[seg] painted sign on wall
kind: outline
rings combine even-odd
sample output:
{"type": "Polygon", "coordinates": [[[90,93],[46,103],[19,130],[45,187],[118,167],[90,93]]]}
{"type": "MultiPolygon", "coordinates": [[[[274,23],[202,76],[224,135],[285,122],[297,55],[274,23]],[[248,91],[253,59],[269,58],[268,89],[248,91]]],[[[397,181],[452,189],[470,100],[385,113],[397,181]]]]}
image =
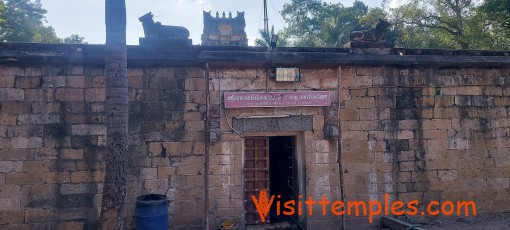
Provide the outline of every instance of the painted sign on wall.
{"type": "Polygon", "coordinates": [[[256,107],[286,107],[309,106],[328,106],[331,104],[330,91],[290,91],[288,92],[224,92],[224,100],[225,108],[233,108],[256,107]]]}

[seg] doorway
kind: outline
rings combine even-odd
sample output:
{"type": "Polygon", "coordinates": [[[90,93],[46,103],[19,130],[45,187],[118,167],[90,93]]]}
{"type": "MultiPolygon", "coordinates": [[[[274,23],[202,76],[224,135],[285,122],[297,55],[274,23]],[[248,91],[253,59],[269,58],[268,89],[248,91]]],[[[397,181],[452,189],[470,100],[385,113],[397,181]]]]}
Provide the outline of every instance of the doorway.
{"type": "Polygon", "coordinates": [[[296,151],[296,136],[272,136],[270,137],[246,137],[245,142],[245,219],[246,225],[251,225],[286,222],[293,223],[295,216],[286,216],[282,214],[283,204],[289,200],[295,200],[297,196],[297,188],[296,179],[297,175],[295,155],[296,151]],[[250,195],[259,196],[259,190],[265,189],[269,191],[269,196],[276,195],[265,222],[261,221],[250,195]],[[280,203],[280,214],[277,213],[277,204],[280,203]]]}
{"type": "MultiPolygon", "coordinates": [[[[271,195],[280,196],[279,200],[281,205],[282,206],[286,201],[295,200],[296,195],[295,192],[295,166],[294,159],[295,144],[294,137],[290,136],[277,136],[269,138],[269,148],[270,170],[270,175],[269,179],[270,183],[270,188],[269,190],[271,195]]],[[[292,216],[286,216],[280,213],[280,215],[277,214],[277,202],[273,202],[270,211],[270,219],[271,223],[290,222],[292,221],[292,216]]],[[[281,210],[284,207],[280,207],[281,210]]]]}

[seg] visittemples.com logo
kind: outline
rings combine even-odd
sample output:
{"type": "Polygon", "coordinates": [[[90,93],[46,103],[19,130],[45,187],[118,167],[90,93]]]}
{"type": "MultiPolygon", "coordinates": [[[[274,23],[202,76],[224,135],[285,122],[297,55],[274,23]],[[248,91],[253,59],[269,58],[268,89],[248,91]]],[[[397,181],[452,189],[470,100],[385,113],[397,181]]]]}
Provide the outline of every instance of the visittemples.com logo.
{"type": "Polygon", "coordinates": [[[267,190],[260,190],[258,198],[253,194],[251,197],[259,214],[260,218],[264,223],[274,201],[276,206],[276,215],[286,215],[284,216],[303,215],[304,210],[308,216],[317,215],[328,215],[329,213],[339,216],[343,215],[368,216],[370,224],[374,217],[382,215],[410,215],[408,216],[420,215],[424,216],[427,215],[434,216],[441,215],[449,216],[455,214],[460,217],[463,213],[466,217],[470,215],[476,216],[476,203],[473,201],[431,201],[427,203],[425,210],[419,211],[420,202],[416,200],[405,202],[397,200],[390,203],[389,198],[389,194],[385,193],[383,202],[378,200],[360,201],[330,201],[324,196],[319,200],[314,200],[311,195],[304,201],[301,194],[298,200],[290,200],[283,202],[280,199],[280,195],[273,195],[269,196],[267,190]],[[319,206],[320,210],[314,210],[314,206],[319,206]]]}

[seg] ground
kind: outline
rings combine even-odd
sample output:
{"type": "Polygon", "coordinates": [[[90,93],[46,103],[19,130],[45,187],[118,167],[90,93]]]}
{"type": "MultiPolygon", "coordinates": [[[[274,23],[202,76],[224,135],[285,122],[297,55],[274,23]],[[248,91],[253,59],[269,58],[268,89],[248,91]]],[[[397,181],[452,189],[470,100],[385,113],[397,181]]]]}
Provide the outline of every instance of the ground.
{"type": "Polygon", "coordinates": [[[422,224],[421,227],[430,230],[495,230],[510,230],[510,212],[503,213],[486,213],[478,214],[475,218],[474,216],[468,217],[460,217],[456,216],[448,217],[443,217],[431,222],[428,224],[422,224]]]}

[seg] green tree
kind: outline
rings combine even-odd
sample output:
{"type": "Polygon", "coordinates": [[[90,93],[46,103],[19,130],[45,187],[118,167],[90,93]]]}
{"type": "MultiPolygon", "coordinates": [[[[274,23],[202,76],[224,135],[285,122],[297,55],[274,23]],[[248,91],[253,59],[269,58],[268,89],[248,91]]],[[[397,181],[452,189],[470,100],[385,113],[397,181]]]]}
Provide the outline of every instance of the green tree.
{"type": "Polygon", "coordinates": [[[394,27],[399,36],[396,42],[397,46],[413,48],[439,48],[462,49],[509,49],[510,37],[503,32],[504,26],[510,24],[505,19],[509,14],[505,15],[504,4],[510,4],[507,0],[487,0],[481,7],[477,5],[475,0],[411,0],[406,4],[391,10],[391,20],[395,27],[394,27]],[[502,19],[497,21],[494,19],[502,19]]]}
{"type": "Polygon", "coordinates": [[[478,17],[476,22],[481,24],[484,29],[486,33],[490,34],[491,40],[489,44],[494,44],[494,48],[507,50],[510,49],[510,1],[506,0],[486,0],[476,11],[478,15],[476,16],[478,17]]]}
{"type": "Polygon", "coordinates": [[[25,42],[48,43],[61,43],[65,40],[58,38],[53,27],[44,25],[46,10],[42,8],[41,0],[0,0],[0,42],[25,42]]]}
{"type": "Polygon", "coordinates": [[[497,39],[493,31],[494,29],[483,23],[484,18],[475,11],[477,7],[474,0],[411,0],[410,2],[392,10],[392,22],[396,25],[396,29],[400,35],[397,43],[401,46],[413,48],[437,48],[470,49],[492,49],[504,46],[504,40],[497,39]]]}
{"type": "Polygon", "coordinates": [[[125,218],[124,210],[125,203],[127,178],[128,146],[128,121],[129,115],[128,92],[127,65],[126,26],[126,7],[125,0],[105,0],[105,15],[106,33],[105,56],[106,99],[105,103],[107,118],[107,151],[104,156],[105,162],[105,178],[103,190],[101,212],[101,229],[106,230],[123,229],[125,218]]]}
{"type": "Polygon", "coordinates": [[[63,43],[68,44],[86,44],[88,43],[84,42],[84,37],[80,37],[79,35],[75,34],[71,35],[70,36],[63,39],[63,43]]]}
{"type": "Polygon", "coordinates": [[[317,41],[317,46],[330,47],[341,47],[349,42],[349,34],[360,27],[359,21],[368,11],[368,7],[360,1],[355,1],[352,7],[344,7],[340,8],[338,12],[334,12],[326,18],[325,18],[321,24],[321,31],[319,35],[321,39],[317,41]]]}
{"type": "Polygon", "coordinates": [[[374,7],[376,8],[370,8],[367,13],[362,16],[359,20],[359,23],[360,27],[367,29],[371,28],[375,28],[380,19],[385,20],[389,19],[388,18],[388,13],[383,9],[379,7],[374,7]]]}
{"type": "Polygon", "coordinates": [[[480,13],[484,15],[487,19],[491,20],[496,26],[500,26],[503,30],[504,29],[508,36],[510,36],[510,1],[506,0],[485,0],[483,4],[478,9],[480,13]]]}
{"type": "MultiPolygon", "coordinates": [[[[263,30],[259,30],[259,35],[260,37],[255,39],[255,45],[261,47],[270,47],[270,44],[272,36],[275,35],[274,28],[274,26],[272,26],[270,31],[267,33],[263,30]]],[[[278,35],[278,38],[276,46],[279,47],[284,47],[288,44],[284,34],[280,32],[275,34],[278,35]]]]}
{"type": "Polygon", "coordinates": [[[56,35],[54,28],[53,28],[50,26],[41,26],[35,34],[31,42],[40,43],[62,43],[62,39],[58,38],[56,35]]]}
{"type": "Polygon", "coordinates": [[[3,0],[0,0],[0,30],[3,25],[2,24],[5,20],[5,2],[4,4],[3,0]]]}
{"type": "Polygon", "coordinates": [[[58,39],[52,27],[47,27],[43,25],[44,15],[47,12],[42,7],[40,0],[36,0],[33,2],[29,0],[9,0],[1,3],[5,6],[2,16],[3,21],[0,27],[0,40],[4,42],[40,42],[55,43],[58,39]]]}
{"type": "MultiPolygon", "coordinates": [[[[282,15],[288,27],[284,29],[284,33],[289,36],[294,46],[314,46],[314,36],[316,38],[321,28],[321,19],[325,18],[327,4],[319,0],[292,0],[292,3],[285,3],[281,12],[282,15]]],[[[336,4],[329,7],[332,9],[340,6],[336,4]]]]}
{"type": "Polygon", "coordinates": [[[320,0],[292,0],[292,2],[284,4],[283,9],[281,13],[288,26],[284,31],[294,46],[308,46],[337,47],[342,46],[349,41],[349,33],[358,28],[360,18],[367,13],[368,7],[360,1],[355,1],[351,7],[345,7],[339,3],[334,4],[330,3],[326,3],[320,0]]]}

